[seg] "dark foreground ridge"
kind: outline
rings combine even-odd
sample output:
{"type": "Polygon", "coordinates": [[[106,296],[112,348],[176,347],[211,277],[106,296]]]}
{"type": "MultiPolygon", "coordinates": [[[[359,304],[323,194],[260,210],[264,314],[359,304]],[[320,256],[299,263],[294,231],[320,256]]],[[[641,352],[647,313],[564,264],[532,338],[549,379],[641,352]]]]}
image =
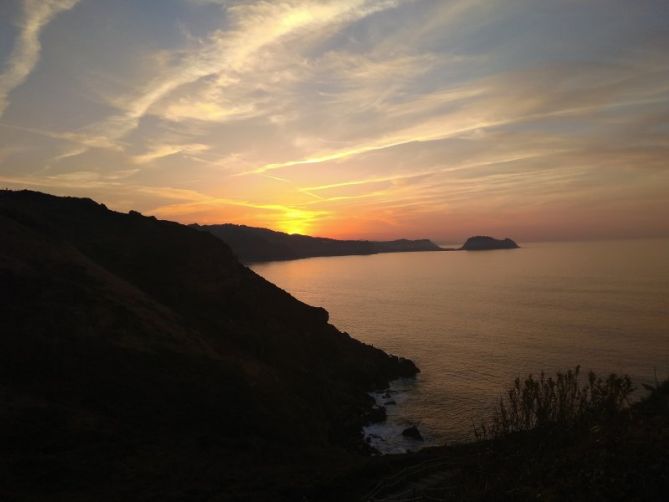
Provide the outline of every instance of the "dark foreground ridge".
{"type": "Polygon", "coordinates": [[[418,371],[411,361],[395,357],[355,340],[329,324],[326,310],[307,306],[240,264],[226,245],[209,233],[136,213],[120,214],[88,199],[63,198],[27,191],[0,191],[0,500],[299,500],[305,488],[365,455],[360,430],[373,408],[368,390],[386,386],[391,378],[413,375],[418,371]]]}
{"type": "Polygon", "coordinates": [[[487,236],[475,236],[467,239],[464,245],[459,249],[470,251],[492,250],[505,249],[515,249],[520,247],[510,238],[498,239],[487,236]]]}
{"type": "Polygon", "coordinates": [[[381,253],[400,252],[435,251],[442,251],[440,247],[428,239],[412,240],[403,239],[391,241],[376,241],[340,240],[295,234],[289,234],[261,228],[230,224],[218,225],[192,225],[196,228],[208,231],[228,244],[236,256],[242,261],[248,263],[255,262],[285,260],[323,256],[366,255],[381,253]]]}

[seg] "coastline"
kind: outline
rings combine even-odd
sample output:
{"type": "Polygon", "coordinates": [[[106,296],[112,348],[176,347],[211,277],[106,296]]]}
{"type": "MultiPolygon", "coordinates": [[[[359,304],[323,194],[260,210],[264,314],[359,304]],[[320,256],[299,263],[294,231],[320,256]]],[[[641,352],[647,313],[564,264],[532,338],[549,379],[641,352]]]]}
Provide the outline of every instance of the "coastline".
{"type": "Polygon", "coordinates": [[[424,428],[420,422],[414,422],[406,418],[402,409],[407,400],[411,398],[411,393],[416,391],[418,375],[411,378],[401,378],[391,381],[387,388],[369,393],[375,402],[376,406],[385,410],[385,420],[368,424],[363,428],[363,434],[366,442],[380,455],[409,453],[426,448],[434,447],[441,444],[432,434],[430,430],[424,428]],[[420,440],[406,436],[402,434],[408,427],[417,427],[422,437],[420,440]]]}

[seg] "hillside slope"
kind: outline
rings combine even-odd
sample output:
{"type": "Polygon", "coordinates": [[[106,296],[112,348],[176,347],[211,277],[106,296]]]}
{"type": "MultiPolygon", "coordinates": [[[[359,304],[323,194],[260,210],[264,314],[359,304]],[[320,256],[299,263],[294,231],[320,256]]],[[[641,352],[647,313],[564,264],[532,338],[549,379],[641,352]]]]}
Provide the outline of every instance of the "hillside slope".
{"type": "Polygon", "coordinates": [[[325,472],[324,465],[337,465],[364,448],[358,431],[372,407],[366,391],[386,384],[390,378],[413,375],[417,370],[410,361],[394,357],[354,340],[327,323],[327,311],[305,305],[240,264],[224,243],[210,234],[141,215],[116,213],[88,199],[61,198],[38,193],[2,191],[0,197],[0,364],[0,471],[10,474],[0,479],[0,497],[4,500],[199,500],[203,499],[246,500],[291,497],[306,480],[325,472]]]}

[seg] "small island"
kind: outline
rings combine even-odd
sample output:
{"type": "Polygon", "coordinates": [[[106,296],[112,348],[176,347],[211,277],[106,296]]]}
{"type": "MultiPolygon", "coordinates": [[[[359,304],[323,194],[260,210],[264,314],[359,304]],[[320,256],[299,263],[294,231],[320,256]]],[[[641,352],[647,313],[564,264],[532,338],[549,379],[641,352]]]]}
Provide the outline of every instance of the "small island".
{"type": "Polygon", "coordinates": [[[475,236],[467,239],[467,240],[460,250],[473,251],[508,249],[515,249],[520,247],[510,238],[498,239],[487,236],[475,236]]]}

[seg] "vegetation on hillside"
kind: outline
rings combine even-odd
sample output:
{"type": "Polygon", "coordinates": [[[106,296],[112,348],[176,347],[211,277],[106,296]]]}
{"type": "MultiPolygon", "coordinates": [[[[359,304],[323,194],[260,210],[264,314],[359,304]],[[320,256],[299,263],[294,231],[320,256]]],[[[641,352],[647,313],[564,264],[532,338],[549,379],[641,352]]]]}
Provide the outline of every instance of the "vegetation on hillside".
{"type": "Polygon", "coordinates": [[[537,380],[530,374],[524,381],[517,377],[514,384],[500,400],[491,418],[474,427],[475,436],[479,439],[495,439],[516,432],[559,427],[565,429],[586,423],[591,423],[604,420],[622,411],[623,407],[629,404],[628,398],[634,389],[629,376],[619,376],[614,373],[603,379],[590,370],[585,384],[579,380],[580,369],[578,365],[575,369],[557,373],[556,377],[547,377],[543,371],[537,380]]]}
{"type": "Polygon", "coordinates": [[[640,401],[628,404],[632,387],[630,378],[613,375],[603,379],[589,373],[584,382],[579,381],[579,368],[550,377],[518,379],[504,396],[489,420],[485,421],[485,433],[479,428],[480,438],[473,442],[426,449],[407,455],[375,456],[315,493],[313,500],[329,501],[354,500],[369,502],[415,502],[508,500],[513,501],[600,501],[619,500],[664,501],[669,490],[669,381],[651,386],[644,385],[648,392],[640,401]]]}

